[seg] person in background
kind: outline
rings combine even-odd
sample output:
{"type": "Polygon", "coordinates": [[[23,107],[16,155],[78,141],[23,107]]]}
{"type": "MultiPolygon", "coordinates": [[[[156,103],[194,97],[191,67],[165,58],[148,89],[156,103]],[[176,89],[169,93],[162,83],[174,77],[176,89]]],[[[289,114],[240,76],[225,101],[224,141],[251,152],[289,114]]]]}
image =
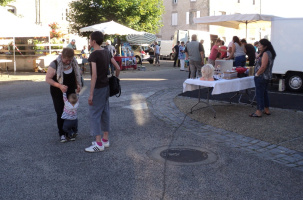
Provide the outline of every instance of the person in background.
{"type": "Polygon", "coordinates": [[[233,66],[238,67],[244,67],[246,63],[246,50],[244,44],[242,44],[237,36],[234,36],[233,39],[232,51],[228,58],[225,59],[227,60],[232,59],[234,56],[234,59],[233,66]]]}
{"type": "Polygon", "coordinates": [[[178,41],[177,43],[172,49],[174,53],[174,63],[173,67],[176,67],[176,63],[177,64],[179,68],[180,64],[178,61],[178,57],[180,42],[178,41]]]}
{"type": "Polygon", "coordinates": [[[260,51],[258,50],[259,42],[260,41],[255,41],[257,42],[254,42],[254,47],[256,52],[260,51]]]}
{"type": "Polygon", "coordinates": [[[268,93],[267,89],[268,83],[272,78],[272,69],[276,55],[276,53],[271,43],[271,42],[266,39],[261,39],[259,44],[260,56],[258,57],[256,61],[255,72],[255,76],[254,78],[256,95],[257,105],[257,110],[253,113],[248,116],[253,117],[261,117],[263,113],[264,114],[267,115],[271,115],[269,108],[269,102],[268,93]]]}
{"type": "MultiPolygon", "coordinates": [[[[185,62],[188,69],[186,72],[189,72],[188,77],[189,79],[190,77],[190,68],[189,59],[187,58],[185,58],[185,62]]],[[[187,41],[185,47],[186,49],[186,47],[189,42],[190,41],[187,41]]]]}
{"type": "Polygon", "coordinates": [[[227,47],[223,45],[225,44],[223,40],[221,42],[220,48],[220,52],[219,50],[220,54],[220,57],[218,58],[223,59],[227,57],[227,51],[228,53],[227,48],[227,47]]]}
{"type": "Polygon", "coordinates": [[[91,80],[89,96],[88,101],[89,106],[90,124],[90,134],[95,137],[95,140],[90,147],[85,148],[85,152],[99,152],[104,150],[104,147],[109,147],[110,116],[109,95],[109,81],[107,76],[108,72],[109,63],[114,64],[116,77],[119,77],[120,71],[119,66],[115,60],[107,50],[103,49],[100,45],[102,44],[104,36],[100,31],[96,31],[91,33],[89,41],[90,45],[94,47],[94,51],[90,55],[88,60],[89,60],[91,67],[91,80]],[[101,136],[103,131],[103,137],[101,136]]]}
{"type": "Polygon", "coordinates": [[[220,38],[218,38],[213,46],[211,50],[211,52],[208,59],[208,64],[210,64],[214,66],[215,66],[215,61],[220,50],[221,41],[220,38]]]}
{"type": "Polygon", "coordinates": [[[194,34],[192,36],[192,41],[188,43],[185,49],[186,57],[187,61],[189,58],[190,68],[190,78],[195,78],[196,76],[196,72],[198,72],[198,76],[202,78],[201,69],[204,64],[203,57],[203,51],[201,43],[200,44],[197,40],[197,36],[198,35],[194,34]]]}
{"type": "MultiPolygon", "coordinates": [[[[228,48],[227,46],[228,50],[227,53],[227,57],[230,57],[231,52],[232,54],[233,41],[232,41],[228,44],[228,48]]],[[[233,59],[233,57],[230,58],[233,59]]]]}
{"type": "Polygon", "coordinates": [[[184,41],[181,41],[181,45],[179,47],[179,53],[180,67],[181,65],[180,70],[180,71],[184,71],[185,57],[185,50],[184,41]]]}
{"type": "Polygon", "coordinates": [[[246,54],[248,57],[249,65],[247,66],[254,66],[255,64],[255,60],[256,56],[255,54],[256,52],[254,46],[251,44],[247,44],[247,42],[244,38],[243,40],[242,38],[241,43],[245,45],[246,53],[246,54]]]}
{"type": "MultiPolygon", "coordinates": [[[[116,56],[115,55],[115,47],[111,45],[111,41],[109,40],[107,40],[106,43],[106,45],[104,49],[106,49],[110,52],[112,57],[116,56]]],[[[111,62],[110,65],[110,73],[112,73],[112,75],[115,69],[113,65],[112,64],[111,62]]]]}
{"type": "Polygon", "coordinates": [[[87,58],[88,51],[87,50],[85,45],[84,45],[82,50],[81,51],[81,56],[82,60],[83,58],[87,58]]]}
{"type": "Polygon", "coordinates": [[[50,86],[50,91],[52,98],[54,106],[55,111],[57,115],[57,125],[60,138],[62,142],[66,142],[66,133],[63,129],[64,119],[61,119],[64,107],[63,94],[64,92],[68,95],[75,92],[76,89],[78,94],[81,89],[81,77],[80,72],[77,61],[74,57],[74,50],[69,48],[64,48],[62,51],[62,55],[59,55],[56,60],[52,61],[49,65],[46,75],[46,81],[50,86]]]}
{"type": "Polygon", "coordinates": [[[66,46],[66,48],[70,48],[74,50],[76,50],[77,49],[75,43],[76,42],[75,39],[72,39],[70,43],[66,46]]]}
{"type": "Polygon", "coordinates": [[[203,54],[202,59],[204,63],[205,54],[204,47],[203,43],[204,45],[204,40],[202,39],[201,38],[200,42],[202,46],[202,50],[203,54]]]}
{"type": "Polygon", "coordinates": [[[159,60],[161,47],[159,46],[157,42],[154,42],[155,46],[154,47],[154,52],[155,60],[154,67],[156,65],[160,66],[160,61],[159,60]]]}

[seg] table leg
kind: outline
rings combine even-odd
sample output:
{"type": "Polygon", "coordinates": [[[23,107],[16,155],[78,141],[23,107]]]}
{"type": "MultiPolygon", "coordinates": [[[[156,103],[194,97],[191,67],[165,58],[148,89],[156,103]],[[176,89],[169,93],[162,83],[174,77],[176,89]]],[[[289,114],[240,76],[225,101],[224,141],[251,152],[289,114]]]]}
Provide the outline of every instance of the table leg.
{"type": "Polygon", "coordinates": [[[238,103],[241,103],[241,99],[243,94],[246,94],[248,97],[250,102],[250,97],[248,91],[248,89],[245,89],[245,93],[244,93],[240,91],[236,92],[229,100],[230,100],[230,104],[231,104],[231,100],[235,97],[239,95],[240,95],[238,101],[238,103]]]}
{"type": "Polygon", "coordinates": [[[206,102],[202,101],[201,100],[201,87],[199,86],[198,101],[193,107],[192,105],[191,112],[190,111],[191,115],[193,112],[193,108],[199,104],[200,102],[205,104],[207,105],[206,108],[210,108],[214,113],[214,118],[216,118],[216,112],[212,105],[209,103],[209,101],[210,95],[209,97],[210,92],[210,88],[208,86],[207,98],[206,102]]]}
{"type": "Polygon", "coordinates": [[[8,73],[8,77],[9,79],[9,75],[7,63],[5,63],[6,67],[7,75],[8,73]]]}

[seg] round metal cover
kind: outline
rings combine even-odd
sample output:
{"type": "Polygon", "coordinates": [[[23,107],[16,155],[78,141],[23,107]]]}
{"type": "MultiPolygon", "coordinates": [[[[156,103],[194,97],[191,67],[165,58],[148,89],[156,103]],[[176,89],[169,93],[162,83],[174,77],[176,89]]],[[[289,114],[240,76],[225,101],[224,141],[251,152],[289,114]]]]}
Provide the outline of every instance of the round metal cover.
{"type": "Polygon", "coordinates": [[[203,152],[199,150],[187,148],[172,148],[164,150],[160,154],[160,156],[165,159],[170,161],[187,163],[200,162],[207,159],[208,158],[208,154],[207,152],[203,152]]]}
{"type": "Polygon", "coordinates": [[[165,163],[173,165],[185,165],[210,164],[216,162],[218,158],[216,154],[208,150],[199,147],[189,146],[162,146],[164,147],[159,147],[147,152],[147,155],[152,159],[161,163],[165,163]]]}

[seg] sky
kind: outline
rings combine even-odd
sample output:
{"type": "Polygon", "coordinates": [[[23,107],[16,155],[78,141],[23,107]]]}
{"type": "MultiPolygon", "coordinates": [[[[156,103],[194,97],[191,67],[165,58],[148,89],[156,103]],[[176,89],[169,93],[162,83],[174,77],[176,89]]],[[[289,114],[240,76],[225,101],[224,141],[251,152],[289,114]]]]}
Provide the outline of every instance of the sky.
{"type": "Polygon", "coordinates": [[[274,15],[282,17],[303,17],[302,7],[303,3],[303,1],[301,0],[255,0],[257,1],[261,1],[261,13],[263,14],[267,14],[274,15]]]}

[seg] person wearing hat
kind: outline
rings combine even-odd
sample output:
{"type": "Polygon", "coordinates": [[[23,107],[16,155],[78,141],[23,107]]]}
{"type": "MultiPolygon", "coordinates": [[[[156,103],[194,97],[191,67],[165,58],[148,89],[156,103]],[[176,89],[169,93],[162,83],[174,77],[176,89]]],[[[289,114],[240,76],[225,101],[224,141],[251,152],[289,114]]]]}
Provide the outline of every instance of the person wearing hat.
{"type": "Polygon", "coordinates": [[[74,50],[76,50],[76,48],[75,41],[76,43],[75,39],[72,39],[70,43],[68,44],[66,48],[70,48],[74,50]]]}

